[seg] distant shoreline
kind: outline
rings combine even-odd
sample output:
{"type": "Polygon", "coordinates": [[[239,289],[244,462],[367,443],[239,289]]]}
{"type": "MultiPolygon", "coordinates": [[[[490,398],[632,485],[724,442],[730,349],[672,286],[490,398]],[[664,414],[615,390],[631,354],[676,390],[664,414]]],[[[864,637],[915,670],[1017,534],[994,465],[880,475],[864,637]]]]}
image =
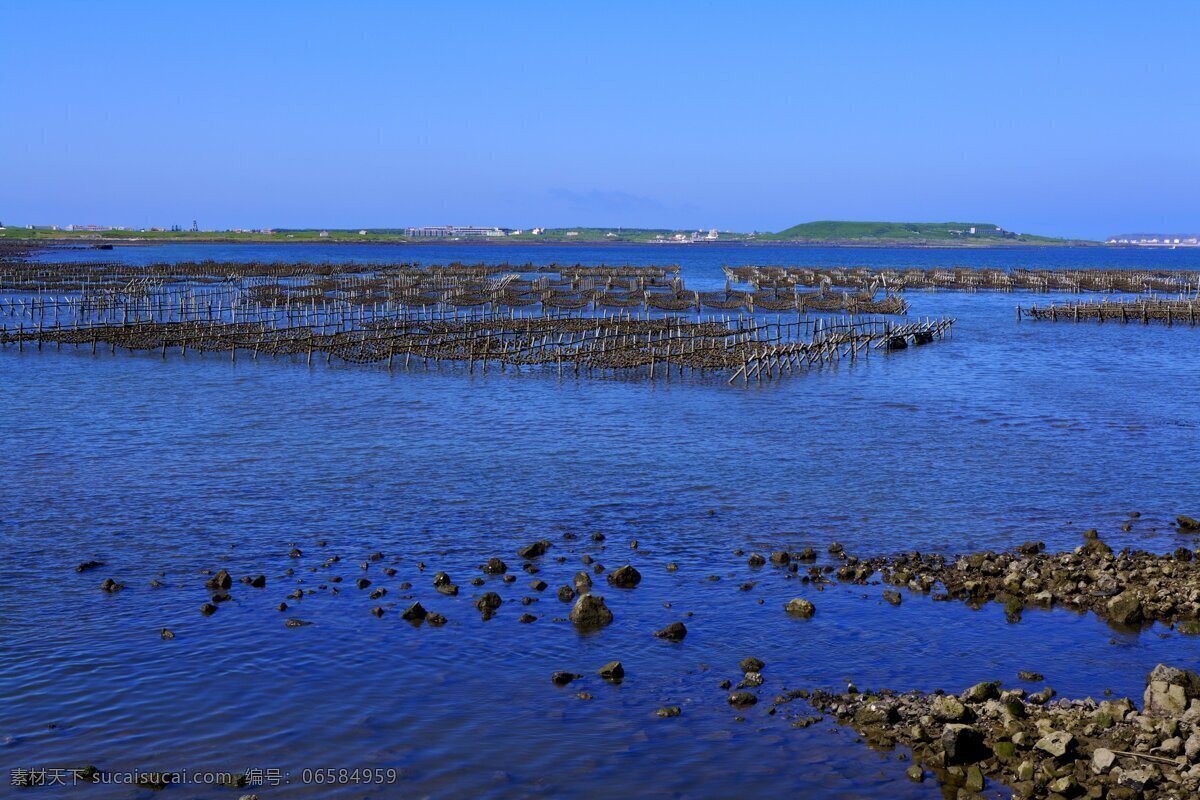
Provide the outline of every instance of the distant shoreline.
{"type": "MultiPolygon", "coordinates": [[[[1117,248],[1122,246],[1089,241],[1021,242],[990,241],[986,243],[922,243],[902,241],[761,241],[645,242],[627,241],[497,240],[485,238],[464,240],[439,239],[417,240],[373,239],[365,237],[361,240],[332,239],[325,241],[264,239],[260,240],[213,237],[174,239],[167,238],[142,240],[93,238],[34,238],[1,240],[14,245],[40,249],[61,248],[105,250],[118,247],[175,246],[193,244],[319,246],[344,246],[361,245],[411,247],[442,246],[540,247],[607,248],[672,246],[677,247],[746,247],[750,248],[793,247],[863,249],[964,250],[1083,247],[1117,248]]],[[[1140,249],[1127,245],[1125,249],[1140,249]]]]}

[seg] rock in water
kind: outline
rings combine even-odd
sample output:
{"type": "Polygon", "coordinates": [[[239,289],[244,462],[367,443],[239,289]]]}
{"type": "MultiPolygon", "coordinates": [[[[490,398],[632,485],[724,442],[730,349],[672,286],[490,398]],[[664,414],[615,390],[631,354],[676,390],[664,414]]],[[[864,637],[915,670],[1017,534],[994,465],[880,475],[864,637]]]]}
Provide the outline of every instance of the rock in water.
{"type": "Polygon", "coordinates": [[[687,636],[687,628],[683,623],[677,621],[669,624],[663,628],[655,632],[654,636],[674,642],[680,642],[687,636]]]}
{"type": "Polygon", "coordinates": [[[523,559],[530,559],[543,556],[552,543],[546,540],[540,540],[518,549],[516,554],[523,559]]]}
{"type": "Polygon", "coordinates": [[[611,682],[618,683],[622,681],[625,674],[624,668],[620,661],[613,661],[605,664],[598,670],[598,674],[604,679],[611,682]]]}
{"type": "Polygon", "coordinates": [[[106,578],[100,585],[101,590],[107,593],[114,593],[124,588],[124,584],[118,582],[111,578],[106,578]]]}
{"type": "Polygon", "coordinates": [[[401,618],[408,621],[419,621],[424,620],[427,616],[427,612],[419,602],[415,602],[401,613],[401,618]]]}
{"type": "Polygon", "coordinates": [[[727,699],[728,704],[736,708],[747,707],[756,704],[758,700],[757,696],[750,692],[746,691],[735,691],[730,694],[727,699]]]}
{"type": "Polygon", "coordinates": [[[1127,590],[1109,600],[1106,607],[1109,620],[1117,624],[1130,626],[1140,624],[1144,619],[1141,601],[1135,592],[1127,590]]]}
{"type": "Polygon", "coordinates": [[[588,594],[584,594],[577,599],[569,614],[569,618],[578,630],[583,631],[597,630],[602,627],[609,625],[613,619],[613,614],[607,607],[603,598],[588,594]]]}
{"type": "Polygon", "coordinates": [[[291,628],[297,628],[311,625],[312,623],[295,617],[285,620],[285,626],[291,628]]]}
{"type": "Polygon", "coordinates": [[[581,675],[564,671],[559,671],[552,674],[552,682],[557,686],[564,686],[581,677],[581,675]]]}
{"type": "Polygon", "coordinates": [[[815,606],[810,602],[801,598],[794,598],[786,603],[785,610],[789,615],[801,618],[811,618],[815,612],[815,606]]]}
{"type": "Polygon", "coordinates": [[[629,565],[625,565],[614,570],[607,575],[608,584],[620,588],[635,588],[641,580],[641,576],[637,569],[629,565]]]}
{"type": "Polygon", "coordinates": [[[566,603],[573,601],[575,597],[575,591],[569,586],[563,585],[557,591],[557,596],[560,601],[566,603]]]}
{"type": "Polygon", "coordinates": [[[667,718],[680,716],[681,712],[681,708],[678,706],[665,706],[656,710],[655,715],[661,718],[667,718]]]}
{"type": "Polygon", "coordinates": [[[765,667],[765,662],[755,657],[748,657],[741,660],[739,667],[743,673],[760,673],[765,667]]]}
{"type": "Polygon", "coordinates": [[[475,605],[478,610],[486,614],[494,611],[501,606],[502,600],[498,594],[494,592],[487,592],[478,598],[475,605]]]}
{"type": "Polygon", "coordinates": [[[232,587],[232,579],[228,571],[224,569],[220,569],[219,571],[205,582],[206,588],[214,590],[226,590],[232,587]]]}
{"type": "Polygon", "coordinates": [[[501,559],[493,557],[489,559],[486,563],[481,566],[481,569],[484,573],[494,575],[504,574],[507,570],[507,565],[501,559]]]}
{"type": "Polygon", "coordinates": [[[1194,531],[1200,531],[1200,520],[1184,515],[1179,515],[1176,519],[1178,525],[1181,530],[1194,531]]]}

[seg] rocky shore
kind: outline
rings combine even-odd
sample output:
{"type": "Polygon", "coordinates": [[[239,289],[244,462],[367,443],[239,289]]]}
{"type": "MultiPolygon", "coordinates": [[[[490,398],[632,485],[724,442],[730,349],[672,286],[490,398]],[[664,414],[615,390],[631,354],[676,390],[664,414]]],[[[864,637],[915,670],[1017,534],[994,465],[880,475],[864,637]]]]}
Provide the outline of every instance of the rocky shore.
{"type": "Polygon", "coordinates": [[[1065,800],[1078,797],[1123,799],[1200,797],[1200,675],[1161,664],[1148,675],[1141,710],[1130,700],[1054,699],[1051,688],[1030,695],[1021,689],[1003,689],[998,681],[977,684],[958,694],[849,690],[844,693],[813,692],[809,701],[814,707],[857,731],[873,748],[911,747],[915,763],[908,770],[909,779],[921,781],[928,771],[949,790],[946,796],[973,797],[984,789],[988,781],[1000,781],[1020,797],[1065,800]]]}
{"type": "Polygon", "coordinates": [[[1115,552],[1092,531],[1086,532],[1084,544],[1070,552],[1047,553],[1041,542],[1028,542],[1012,552],[983,552],[950,557],[913,552],[896,556],[862,559],[849,555],[835,573],[840,580],[864,584],[877,581],[931,595],[933,600],[958,600],[977,608],[991,601],[1003,604],[1009,621],[1018,621],[1026,607],[1050,608],[1059,605],[1079,612],[1089,611],[1117,626],[1134,627],[1153,622],[1176,626],[1182,633],[1200,633],[1200,561],[1196,551],[1182,546],[1168,555],[1126,550],[1115,552]]]}

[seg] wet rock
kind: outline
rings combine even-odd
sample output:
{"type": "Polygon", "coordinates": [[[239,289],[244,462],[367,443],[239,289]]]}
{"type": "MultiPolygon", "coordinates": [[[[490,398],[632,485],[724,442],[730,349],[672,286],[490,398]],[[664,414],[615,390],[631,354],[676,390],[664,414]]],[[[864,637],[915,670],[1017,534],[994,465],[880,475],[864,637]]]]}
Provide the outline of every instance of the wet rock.
{"type": "Polygon", "coordinates": [[[232,579],[228,571],[222,568],[205,582],[205,587],[211,590],[226,590],[232,587],[232,579]]]}
{"type": "Polygon", "coordinates": [[[481,586],[485,583],[484,579],[479,577],[474,577],[470,582],[471,585],[476,587],[481,586]]]}
{"type": "Polygon", "coordinates": [[[517,552],[518,557],[525,559],[531,559],[543,556],[552,543],[543,539],[519,548],[517,552]]]}
{"type": "Polygon", "coordinates": [[[964,691],[961,698],[963,702],[976,704],[1000,698],[1000,687],[1001,685],[999,681],[990,681],[976,684],[964,691]]]}
{"type": "Polygon", "coordinates": [[[266,585],[266,580],[265,575],[259,574],[249,578],[249,580],[245,582],[253,588],[264,588],[266,585]]]}
{"type": "Polygon", "coordinates": [[[510,573],[503,575],[502,580],[505,583],[515,583],[516,579],[515,575],[510,573]]]}
{"type": "Polygon", "coordinates": [[[946,766],[953,766],[973,764],[989,756],[982,733],[978,729],[966,724],[952,723],[944,727],[940,739],[946,766]]]}
{"type": "Polygon", "coordinates": [[[933,700],[930,710],[934,719],[944,722],[967,722],[971,721],[972,714],[958,698],[952,695],[940,695],[933,700]]]}
{"type": "Polygon", "coordinates": [[[165,584],[161,581],[157,579],[152,579],[149,584],[149,588],[156,589],[162,588],[165,584]]]}
{"type": "Polygon", "coordinates": [[[1073,735],[1064,731],[1052,731],[1037,741],[1034,746],[1038,750],[1056,759],[1063,759],[1070,755],[1074,752],[1076,742],[1073,735]]]}
{"type": "Polygon", "coordinates": [[[619,661],[612,661],[603,665],[598,671],[598,675],[602,678],[610,682],[619,683],[623,680],[625,673],[622,663],[619,661]]]}
{"type": "Polygon", "coordinates": [[[100,585],[100,589],[107,593],[115,593],[125,588],[124,584],[118,582],[111,578],[106,578],[100,585]]]}
{"type": "Polygon", "coordinates": [[[771,553],[769,558],[772,564],[779,566],[787,566],[791,561],[791,555],[785,550],[779,550],[771,553]]]}
{"type": "Polygon", "coordinates": [[[891,605],[898,606],[902,604],[902,597],[899,592],[892,590],[884,590],[882,596],[885,601],[891,605]]]}
{"type": "Polygon", "coordinates": [[[1200,531],[1200,521],[1192,517],[1184,515],[1179,515],[1176,519],[1177,525],[1181,530],[1191,532],[1196,531],[1200,531]]]}
{"type": "Polygon", "coordinates": [[[502,605],[502,600],[498,594],[494,592],[486,592],[477,599],[474,606],[480,611],[486,614],[493,612],[502,605]]]}
{"type": "Polygon", "coordinates": [[[531,581],[529,585],[532,590],[540,592],[545,590],[548,586],[546,582],[539,579],[531,581]]]}
{"type": "Polygon", "coordinates": [[[760,659],[753,657],[746,657],[739,662],[739,668],[744,673],[760,673],[765,667],[765,663],[760,659]]]}
{"type": "Polygon", "coordinates": [[[576,593],[572,587],[564,585],[557,590],[557,598],[562,602],[567,603],[573,601],[576,593]]]}
{"type": "Polygon", "coordinates": [[[1022,681],[1029,682],[1039,683],[1045,680],[1045,678],[1043,674],[1037,672],[1027,671],[1019,671],[1017,675],[1018,679],[1022,681]]]}
{"type": "Polygon", "coordinates": [[[676,621],[655,632],[654,636],[674,642],[680,642],[687,636],[687,629],[684,623],[676,621]]]}
{"type": "Polygon", "coordinates": [[[766,559],[761,554],[755,553],[751,553],[747,562],[750,567],[760,567],[766,565],[766,559]]]}
{"type": "Polygon", "coordinates": [[[168,628],[164,627],[160,629],[160,638],[164,640],[171,640],[175,638],[175,633],[168,628]]]}
{"type": "Polygon", "coordinates": [[[507,565],[499,558],[494,557],[487,560],[480,568],[485,574],[494,575],[499,575],[507,572],[507,565]]]}
{"type": "Polygon", "coordinates": [[[612,613],[607,607],[603,598],[589,594],[585,594],[578,597],[569,614],[569,619],[579,631],[592,631],[611,624],[613,617],[612,613]]]}
{"type": "Polygon", "coordinates": [[[815,613],[815,605],[809,601],[802,598],[794,598],[788,601],[785,607],[786,612],[791,616],[799,618],[811,618],[815,613]]]}
{"type": "Polygon", "coordinates": [[[280,602],[277,606],[277,610],[281,612],[285,611],[289,608],[286,602],[280,602]]]}
{"type": "Polygon", "coordinates": [[[524,624],[528,624],[536,621],[537,617],[529,613],[522,613],[518,619],[518,622],[524,624]]]}
{"type": "Polygon", "coordinates": [[[1147,714],[1162,716],[1180,715],[1188,708],[1192,701],[1200,697],[1200,677],[1194,672],[1159,664],[1149,674],[1143,697],[1144,710],[1147,714]]]}
{"type": "Polygon", "coordinates": [[[635,588],[641,580],[641,576],[637,569],[629,565],[625,565],[614,570],[607,575],[607,580],[610,585],[620,588],[635,588]]]}
{"type": "Polygon", "coordinates": [[[360,578],[356,580],[356,587],[361,590],[368,588],[371,584],[370,580],[366,578],[360,578]]]}
{"type": "Polygon", "coordinates": [[[678,706],[666,706],[658,708],[655,712],[656,716],[663,718],[677,717],[681,715],[681,708],[678,706]]]}
{"type": "Polygon", "coordinates": [[[674,572],[678,570],[678,565],[674,562],[668,562],[665,568],[669,572],[674,572]]]}
{"type": "Polygon", "coordinates": [[[369,595],[369,599],[376,600],[380,599],[387,594],[387,589],[384,587],[378,587],[371,591],[369,595]]]}
{"type": "Polygon", "coordinates": [[[591,540],[594,542],[601,542],[605,541],[606,537],[603,533],[597,532],[591,535],[591,540]]]}
{"type": "Polygon", "coordinates": [[[390,567],[383,567],[382,571],[386,577],[394,577],[397,573],[397,569],[390,567]]]}
{"type": "Polygon", "coordinates": [[[417,622],[427,619],[428,613],[420,602],[414,602],[401,613],[401,619],[412,622],[417,622]]]}
{"type": "Polygon", "coordinates": [[[288,553],[289,557],[294,558],[300,558],[303,554],[301,550],[297,547],[293,547],[288,553]]]}
{"type": "Polygon", "coordinates": [[[308,621],[292,617],[285,620],[285,626],[289,628],[295,628],[308,626],[314,624],[308,621]]]}
{"type": "Polygon", "coordinates": [[[439,627],[445,625],[447,621],[446,617],[436,612],[429,612],[425,619],[426,624],[439,627]]]}
{"type": "Polygon", "coordinates": [[[580,594],[584,594],[592,588],[593,584],[591,576],[583,570],[575,574],[573,581],[575,591],[580,594]]]}
{"type": "Polygon", "coordinates": [[[200,611],[203,616],[210,616],[218,611],[218,606],[207,602],[200,605],[200,611]]]}
{"type": "Polygon", "coordinates": [[[89,560],[80,563],[75,567],[75,571],[79,573],[105,566],[104,562],[96,560],[89,560]]]}
{"type": "Polygon", "coordinates": [[[727,701],[730,706],[737,708],[742,708],[752,706],[758,702],[757,696],[751,692],[747,691],[734,691],[728,695],[727,701]]]}
{"type": "Polygon", "coordinates": [[[1116,757],[1112,750],[1103,747],[1099,747],[1094,750],[1092,757],[1092,769],[1095,773],[1100,774],[1107,773],[1115,763],[1116,757]]]}
{"type": "Polygon", "coordinates": [[[916,783],[920,783],[924,781],[925,775],[924,770],[919,766],[914,764],[907,768],[905,773],[907,778],[911,781],[916,783]]]}
{"type": "Polygon", "coordinates": [[[210,599],[212,603],[220,603],[230,601],[232,596],[227,593],[222,592],[218,592],[213,594],[210,599]]]}
{"type": "Polygon", "coordinates": [[[557,671],[550,677],[555,686],[565,686],[582,676],[578,674],[564,671],[557,671]]]}

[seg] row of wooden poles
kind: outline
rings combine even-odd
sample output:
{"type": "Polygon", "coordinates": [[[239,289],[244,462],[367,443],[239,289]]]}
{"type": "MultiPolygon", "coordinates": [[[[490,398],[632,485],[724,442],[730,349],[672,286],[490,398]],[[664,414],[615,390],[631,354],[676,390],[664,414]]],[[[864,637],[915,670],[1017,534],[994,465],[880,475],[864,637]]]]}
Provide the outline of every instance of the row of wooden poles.
{"type": "Polygon", "coordinates": [[[1200,272],[1189,270],[1059,269],[1010,269],[962,267],[942,268],[800,267],[752,266],[723,267],[728,280],[751,284],[757,288],[778,288],[794,286],[828,286],[855,289],[874,287],[890,291],[917,290],[1071,292],[1075,293],[1092,292],[1128,293],[1160,292],[1194,294],[1200,293],[1200,272]]]}
{"type": "Polygon", "coordinates": [[[1200,319],[1200,302],[1189,299],[1150,298],[1122,301],[1080,302],[1048,305],[1043,307],[1034,306],[1027,309],[1017,306],[1017,320],[1027,317],[1036,320],[1065,321],[1095,321],[1102,324],[1106,319],[1123,323],[1136,322],[1148,324],[1152,321],[1162,322],[1169,326],[1179,323],[1194,327],[1200,319]]]}
{"type": "Polygon", "coordinates": [[[575,373],[645,371],[651,379],[661,370],[663,375],[733,371],[730,381],[774,379],[808,366],[856,358],[870,347],[894,349],[930,342],[948,332],[954,320],[928,319],[898,325],[885,320],[844,317],[769,321],[746,315],[690,319],[621,313],[596,317],[499,314],[477,309],[465,314],[443,310],[409,315],[353,319],[344,315],[331,322],[325,316],[291,324],[277,316],[251,321],[212,315],[207,319],[171,320],[125,318],[119,322],[85,322],[6,326],[0,333],[0,343],[24,349],[27,344],[82,347],[158,351],[165,357],[169,351],[224,352],[235,362],[239,351],[257,356],[304,356],[310,365],[315,354],[347,363],[386,363],[389,369],[398,363],[465,362],[470,373],[478,363],[486,373],[488,365],[556,367],[560,377],[567,368],[575,373]]]}

